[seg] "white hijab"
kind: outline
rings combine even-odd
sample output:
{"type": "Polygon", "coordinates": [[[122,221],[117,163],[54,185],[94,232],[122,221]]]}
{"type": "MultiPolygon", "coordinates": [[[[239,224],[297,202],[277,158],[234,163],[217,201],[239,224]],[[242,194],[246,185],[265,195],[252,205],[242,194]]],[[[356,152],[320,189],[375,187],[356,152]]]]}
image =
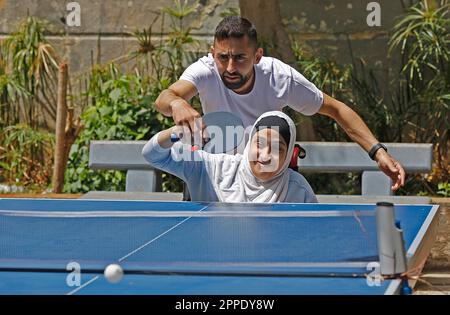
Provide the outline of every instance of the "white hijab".
{"type": "Polygon", "coordinates": [[[294,122],[286,115],[279,111],[271,111],[265,113],[258,118],[251,129],[250,136],[243,153],[234,155],[220,154],[211,156],[214,161],[211,166],[212,175],[210,174],[211,180],[217,195],[220,202],[253,202],[264,203],[283,202],[287,195],[290,172],[288,168],[294,148],[296,137],[296,130],[294,122]],[[264,181],[257,178],[253,173],[250,166],[249,157],[252,138],[256,132],[255,129],[256,124],[263,118],[268,116],[277,116],[285,119],[289,126],[290,134],[291,135],[285,160],[283,166],[275,176],[269,180],[264,181]]]}

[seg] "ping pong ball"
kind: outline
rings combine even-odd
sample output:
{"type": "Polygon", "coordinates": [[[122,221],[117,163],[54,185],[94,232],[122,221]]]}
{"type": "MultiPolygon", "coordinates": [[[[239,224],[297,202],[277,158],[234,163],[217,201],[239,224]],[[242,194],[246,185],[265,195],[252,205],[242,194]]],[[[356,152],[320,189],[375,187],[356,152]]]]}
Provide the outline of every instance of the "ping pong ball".
{"type": "Polygon", "coordinates": [[[117,264],[110,264],[105,268],[104,273],[105,278],[111,283],[116,283],[120,282],[122,278],[124,273],[122,267],[117,264]]]}

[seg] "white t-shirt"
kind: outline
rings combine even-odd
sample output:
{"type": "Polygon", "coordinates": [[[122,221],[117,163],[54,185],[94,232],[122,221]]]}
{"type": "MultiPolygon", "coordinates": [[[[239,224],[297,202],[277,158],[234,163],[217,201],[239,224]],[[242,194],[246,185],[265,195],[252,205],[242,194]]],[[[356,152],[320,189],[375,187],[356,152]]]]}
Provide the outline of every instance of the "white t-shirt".
{"type": "Polygon", "coordinates": [[[270,57],[262,57],[261,61],[254,67],[256,76],[254,87],[249,93],[242,95],[236,93],[226,87],[222,81],[211,53],[203,57],[188,67],[179,79],[186,80],[194,84],[198,91],[204,113],[219,111],[230,111],[241,118],[245,127],[251,126],[261,114],[270,111],[281,111],[283,107],[288,106],[305,115],[313,115],[319,110],[323,102],[323,94],[313,83],[309,82],[306,78],[293,68],[277,59],[270,57]]]}

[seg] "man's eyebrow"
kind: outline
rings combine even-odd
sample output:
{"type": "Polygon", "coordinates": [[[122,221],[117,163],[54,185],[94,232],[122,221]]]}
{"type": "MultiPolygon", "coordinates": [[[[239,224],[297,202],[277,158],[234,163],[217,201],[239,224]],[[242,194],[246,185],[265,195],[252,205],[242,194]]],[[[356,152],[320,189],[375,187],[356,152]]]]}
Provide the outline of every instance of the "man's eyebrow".
{"type": "Polygon", "coordinates": [[[239,56],[245,56],[248,54],[244,53],[231,54],[224,52],[219,52],[217,53],[222,56],[226,55],[224,56],[228,56],[230,55],[234,57],[239,56]]]}

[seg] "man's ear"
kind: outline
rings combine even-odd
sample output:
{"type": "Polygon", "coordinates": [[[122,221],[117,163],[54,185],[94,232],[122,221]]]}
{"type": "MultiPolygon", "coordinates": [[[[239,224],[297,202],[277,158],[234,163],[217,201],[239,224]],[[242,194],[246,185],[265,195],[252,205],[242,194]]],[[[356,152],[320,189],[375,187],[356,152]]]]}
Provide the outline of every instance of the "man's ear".
{"type": "Polygon", "coordinates": [[[210,51],[213,56],[214,56],[214,45],[211,45],[210,47],[210,51]]]}
{"type": "Polygon", "coordinates": [[[255,56],[255,60],[254,64],[258,64],[260,61],[263,55],[263,50],[260,46],[256,51],[255,56]]]}

